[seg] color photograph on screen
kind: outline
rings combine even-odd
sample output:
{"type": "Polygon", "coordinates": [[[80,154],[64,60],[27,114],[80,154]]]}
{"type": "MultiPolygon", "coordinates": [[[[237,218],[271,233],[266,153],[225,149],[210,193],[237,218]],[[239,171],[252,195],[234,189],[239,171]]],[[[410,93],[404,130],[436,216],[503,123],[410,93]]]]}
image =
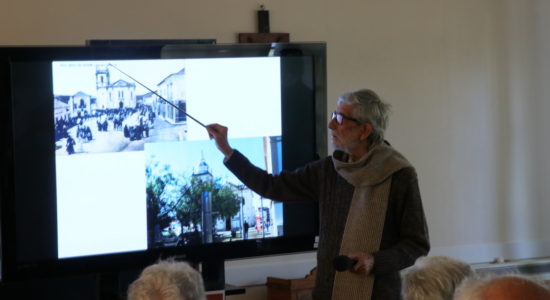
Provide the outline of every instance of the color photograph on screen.
{"type": "MultiPolygon", "coordinates": [[[[153,143],[145,145],[146,165],[148,230],[149,247],[165,247],[272,237],[281,235],[283,222],[281,212],[273,201],[260,197],[245,186],[223,165],[223,157],[210,141],[190,141],[186,142],[153,143]]],[[[229,142],[245,154],[257,166],[265,169],[272,173],[278,173],[280,169],[280,137],[255,137],[234,139],[229,142]]]]}
{"type": "Polygon", "coordinates": [[[278,57],[173,59],[97,61],[56,61],[52,63],[55,136],[58,248],[58,257],[63,258],[143,250],[158,247],[167,247],[270,237],[282,234],[282,210],[280,206],[251,192],[223,166],[223,157],[209,139],[204,127],[186,115],[190,115],[204,124],[219,123],[229,127],[229,138],[236,148],[253,157],[257,165],[271,172],[281,170],[281,97],[280,62],[278,57]],[[182,110],[175,109],[168,101],[182,110]]]}

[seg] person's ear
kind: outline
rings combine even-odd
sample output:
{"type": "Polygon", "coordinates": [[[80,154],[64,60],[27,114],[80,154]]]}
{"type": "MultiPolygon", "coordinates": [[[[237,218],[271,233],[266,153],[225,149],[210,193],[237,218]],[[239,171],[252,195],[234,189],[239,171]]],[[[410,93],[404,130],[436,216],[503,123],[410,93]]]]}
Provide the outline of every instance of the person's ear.
{"type": "Polygon", "coordinates": [[[366,124],[362,124],[363,130],[360,137],[361,140],[365,140],[369,137],[372,132],[373,129],[372,124],[368,123],[364,123],[366,124]]]}

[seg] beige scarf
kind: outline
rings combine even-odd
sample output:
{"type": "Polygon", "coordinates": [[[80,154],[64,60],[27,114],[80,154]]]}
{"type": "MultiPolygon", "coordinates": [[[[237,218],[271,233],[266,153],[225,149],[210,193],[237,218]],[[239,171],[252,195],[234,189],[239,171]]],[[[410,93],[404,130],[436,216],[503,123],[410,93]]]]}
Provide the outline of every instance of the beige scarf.
{"type": "MultiPolygon", "coordinates": [[[[386,144],[381,144],[372,148],[366,155],[356,162],[349,162],[346,154],[340,151],[335,151],[333,157],[334,165],[339,174],[355,187],[348,214],[339,254],[344,255],[356,252],[373,253],[379,250],[384,224],[391,184],[391,175],[395,172],[410,165],[406,158],[390,146],[386,144]]],[[[336,272],[333,289],[332,299],[337,300],[370,299],[372,293],[374,278],[372,274],[365,276],[347,272],[336,272]]]]}

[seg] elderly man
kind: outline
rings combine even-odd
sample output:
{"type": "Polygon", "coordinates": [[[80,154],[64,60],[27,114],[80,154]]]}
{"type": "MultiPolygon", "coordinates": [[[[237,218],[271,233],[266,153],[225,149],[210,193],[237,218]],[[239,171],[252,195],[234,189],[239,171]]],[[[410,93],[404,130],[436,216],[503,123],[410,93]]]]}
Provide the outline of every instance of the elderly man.
{"type": "Polygon", "coordinates": [[[172,259],[160,261],[145,268],[137,279],[128,287],[128,300],[206,300],[203,280],[200,273],[185,262],[176,261],[172,259]]]}
{"type": "Polygon", "coordinates": [[[294,171],[284,171],[277,175],[272,175],[254,166],[241,153],[230,146],[227,137],[228,128],[217,124],[207,125],[207,131],[225,157],[224,163],[245,185],[264,197],[279,201],[318,201],[320,221],[316,284],[313,293],[314,299],[400,299],[400,281],[399,270],[413,264],[416,259],[429,251],[428,232],[415,170],[405,157],[384,141],[384,132],[388,123],[389,105],[383,102],[374,91],[364,89],[344,94],[338,99],[336,108],[328,124],[333,145],[335,149],[333,155],[307,165],[294,171]],[[333,266],[333,259],[340,255],[345,255],[354,261],[349,271],[337,272],[333,266]]]}
{"type": "Polygon", "coordinates": [[[446,256],[429,256],[418,258],[413,266],[402,272],[402,294],[404,300],[423,300],[427,299],[434,300],[452,300],[455,289],[465,278],[472,275],[473,271],[468,263],[446,256]]]}
{"type": "Polygon", "coordinates": [[[458,286],[453,299],[456,300],[490,300],[494,299],[503,300],[518,300],[525,299],[550,300],[550,289],[541,282],[519,275],[493,275],[479,278],[475,276],[471,276],[465,280],[458,286]]]}

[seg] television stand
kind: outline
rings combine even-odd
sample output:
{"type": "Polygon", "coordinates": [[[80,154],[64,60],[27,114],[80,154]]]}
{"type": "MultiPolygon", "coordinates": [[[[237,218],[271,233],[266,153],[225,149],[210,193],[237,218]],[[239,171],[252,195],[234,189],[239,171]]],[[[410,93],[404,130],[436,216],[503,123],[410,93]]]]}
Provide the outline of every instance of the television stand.
{"type": "Polygon", "coordinates": [[[226,285],[224,289],[222,290],[214,290],[206,291],[206,300],[221,300],[226,299],[226,296],[237,295],[246,293],[246,289],[242,287],[238,287],[230,285],[226,285]]]}
{"type": "Polygon", "coordinates": [[[97,274],[97,288],[99,295],[99,300],[117,300],[124,299],[126,295],[126,290],[121,289],[120,281],[119,272],[105,272],[97,274]]]}
{"type": "Polygon", "coordinates": [[[209,260],[201,263],[200,271],[202,275],[204,283],[205,289],[206,291],[219,290],[225,290],[225,273],[224,260],[209,260]]]}
{"type": "Polygon", "coordinates": [[[224,260],[207,260],[209,261],[202,262],[200,270],[203,277],[205,288],[207,295],[207,300],[225,299],[225,296],[231,295],[244,294],[247,290],[244,288],[226,284],[225,281],[225,265],[224,260]],[[217,298],[221,295],[221,298],[217,298]]]}

